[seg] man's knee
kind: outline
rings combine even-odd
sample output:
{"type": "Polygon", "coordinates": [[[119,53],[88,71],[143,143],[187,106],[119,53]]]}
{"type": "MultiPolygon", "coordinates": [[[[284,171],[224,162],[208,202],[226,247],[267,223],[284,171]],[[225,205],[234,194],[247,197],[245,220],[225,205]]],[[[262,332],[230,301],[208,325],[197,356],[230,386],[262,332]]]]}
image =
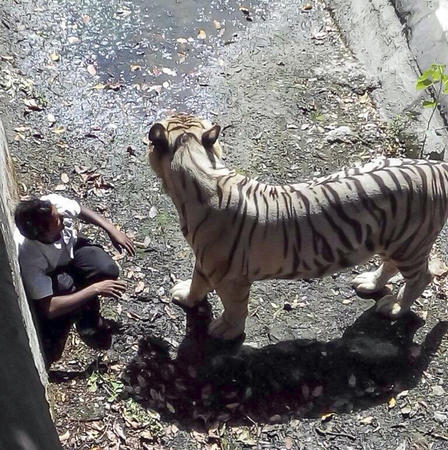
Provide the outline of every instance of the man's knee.
{"type": "Polygon", "coordinates": [[[117,279],[119,275],[119,270],[118,266],[112,258],[103,258],[105,259],[101,262],[97,268],[98,276],[98,278],[107,279],[117,279]]]}

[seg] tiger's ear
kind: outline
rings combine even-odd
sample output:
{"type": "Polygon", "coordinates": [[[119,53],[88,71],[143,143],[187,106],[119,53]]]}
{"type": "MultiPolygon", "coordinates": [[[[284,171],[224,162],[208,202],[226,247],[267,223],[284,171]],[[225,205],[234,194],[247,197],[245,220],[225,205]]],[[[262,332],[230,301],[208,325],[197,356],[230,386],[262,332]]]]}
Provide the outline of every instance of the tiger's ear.
{"type": "Polygon", "coordinates": [[[211,148],[216,142],[219,136],[220,130],[221,132],[221,127],[218,125],[214,125],[212,128],[203,133],[202,138],[202,143],[205,148],[211,148]]]}
{"type": "Polygon", "coordinates": [[[168,142],[166,134],[166,131],[163,125],[159,123],[155,123],[151,128],[149,132],[149,140],[155,145],[159,145],[165,148],[168,148],[168,142]]]}

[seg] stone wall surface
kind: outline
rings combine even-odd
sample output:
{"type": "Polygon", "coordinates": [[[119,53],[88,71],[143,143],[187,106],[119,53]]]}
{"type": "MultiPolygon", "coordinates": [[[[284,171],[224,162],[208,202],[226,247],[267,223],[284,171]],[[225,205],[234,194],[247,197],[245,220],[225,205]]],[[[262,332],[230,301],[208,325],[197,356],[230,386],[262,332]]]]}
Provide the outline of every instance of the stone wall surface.
{"type": "Polygon", "coordinates": [[[21,283],[14,242],[11,212],[16,200],[14,173],[9,155],[3,126],[0,121],[0,296],[0,406],[0,450],[56,450],[61,448],[57,434],[49,412],[49,406],[45,395],[46,373],[31,315],[21,283]]]}
{"type": "MultiPolygon", "coordinates": [[[[394,4],[414,4],[418,2],[426,4],[426,20],[430,20],[429,4],[448,2],[448,0],[421,1],[377,0],[326,0],[350,48],[366,69],[377,80],[377,88],[372,92],[372,96],[379,106],[379,111],[387,121],[413,115],[412,130],[421,137],[426,135],[425,154],[440,160],[447,156],[446,148],[447,136],[442,117],[437,113],[431,118],[431,110],[422,108],[422,100],[429,95],[423,91],[416,91],[415,84],[417,78],[427,63],[417,64],[418,58],[416,47],[412,44],[418,42],[434,45],[433,39],[437,38],[423,33],[417,26],[418,22],[416,13],[412,16],[402,14],[402,21],[406,17],[414,17],[415,23],[413,27],[415,31],[414,38],[408,44],[406,29],[397,16],[394,4]],[[431,127],[427,131],[429,118],[431,127]]],[[[440,57],[448,55],[445,32],[445,47],[439,47],[440,57]]],[[[434,55],[427,61],[437,62],[438,57],[434,55]]],[[[419,7],[419,14],[424,14],[419,7]]]]}
{"type": "MultiPolygon", "coordinates": [[[[404,25],[404,29],[405,33],[408,37],[409,46],[421,71],[425,70],[433,63],[448,65],[448,0],[392,0],[396,10],[397,14],[404,25]]],[[[448,119],[448,95],[442,95],[440,99],[442,113],[446,122],[448,119]]]]}

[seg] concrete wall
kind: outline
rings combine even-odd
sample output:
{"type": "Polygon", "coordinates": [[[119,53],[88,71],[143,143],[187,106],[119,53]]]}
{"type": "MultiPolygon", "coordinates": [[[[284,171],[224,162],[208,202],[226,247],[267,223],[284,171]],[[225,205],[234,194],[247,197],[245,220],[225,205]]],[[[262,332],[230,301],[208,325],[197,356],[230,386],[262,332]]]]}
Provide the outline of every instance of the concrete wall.
{"type": "Polygon", "coordinates": [[[47,383],[46,373],[32,319],[20,278],[15,246],[13,241],[11,212],[16,200],[16,193],[14,173],[8,151],[3,125],[0,120],[0,450],[56,450],[61,448],[55,428],[50,415],[44,387],[47,383]]]}
{"type": "MultiPolygon", "coordinates": [[[[403,27],[398,18],[391,0],[325,0],[341,30],[350,48],[372,77],[376,78],[378,82],[378,88],[372,92],[372,97],[376,102],[384,119],[391,121],[401,116],[405,116],[412,112],[416,113],[410,127],[411,131],[421,140],[426,135],[425,153],[435,159],[441,159],[448,154],[446,150],[447,134],[443,121],[438,113],[432,118],[430,129],[425,131],[432,111],[422,107],[423,97],[427,94],[423,91],[416,91],[415,86],[416,79],[420,73],[413,54],[410,50],[403,27]]],[[[426,39],[422,35],[420,39],[426,39]]]]}
{"type": "MultiPolygon", "coordinates": [[[[392,0],[398,15],[404,24],[410,47],[422,72],[428,68],[432,63],[445,64],[448,68],[448,0],[392,0]]],[[[442,95],[440,99],[441,109],[446,121],[448,121],[448,95],[442,95]]]]}

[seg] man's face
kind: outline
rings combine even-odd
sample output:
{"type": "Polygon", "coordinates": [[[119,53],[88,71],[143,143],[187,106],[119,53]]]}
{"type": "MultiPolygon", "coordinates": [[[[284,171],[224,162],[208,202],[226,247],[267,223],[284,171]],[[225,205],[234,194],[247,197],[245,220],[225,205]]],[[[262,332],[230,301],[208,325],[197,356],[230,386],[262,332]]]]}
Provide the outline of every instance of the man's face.
{"type": "Polygon", "coordinates": [[[45,230],[41,231],[38,238],[41,242],[46,243],[52,243],[60,239],[61,235],[61,231],[64,229],[63,218],[59,214],[54,206],[52,206],[51,216],[50,216],[46,225],[45,230]]]}

